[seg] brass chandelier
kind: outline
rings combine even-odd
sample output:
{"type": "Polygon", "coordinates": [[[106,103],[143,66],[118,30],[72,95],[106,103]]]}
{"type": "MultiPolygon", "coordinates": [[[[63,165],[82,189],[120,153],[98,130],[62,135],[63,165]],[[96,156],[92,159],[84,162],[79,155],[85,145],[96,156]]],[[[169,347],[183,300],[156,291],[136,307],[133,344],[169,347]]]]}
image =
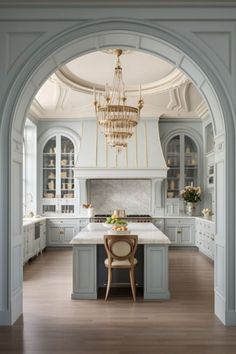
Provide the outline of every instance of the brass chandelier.
{"type": "Polygon", "coordinates": [[[103,131],[108,145],[115,147],[119,151],[127,147],[128,141],[134,133],[134,130],[140,119],[140,112],[144,103],[141,94],[141,85],[139,92],[139,99],[136,107],[126,105],[125,87],[122,75],[122,68],[120,62],[120,57],[122,53],[122,49],[116,49],[115,52],[117,59],[113,81],[113,86],[110,88],[107,83],[105,86],[105,91],[103,95],[99,94],[98,95],[94,89],[94,103],[97,121],[99,125],[103,127],[103,131]]]}

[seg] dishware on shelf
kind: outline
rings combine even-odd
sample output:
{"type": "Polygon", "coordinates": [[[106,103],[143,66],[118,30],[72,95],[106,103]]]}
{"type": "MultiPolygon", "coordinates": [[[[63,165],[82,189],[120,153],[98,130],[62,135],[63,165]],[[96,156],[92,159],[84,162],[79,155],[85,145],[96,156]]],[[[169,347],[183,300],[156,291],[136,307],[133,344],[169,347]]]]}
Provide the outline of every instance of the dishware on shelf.
{"type": "Polygon", "coordinates": [[[63,159],[62,161],[61,159],[61,166],[66,166],[67,164],[67,160],[63,159]]]}

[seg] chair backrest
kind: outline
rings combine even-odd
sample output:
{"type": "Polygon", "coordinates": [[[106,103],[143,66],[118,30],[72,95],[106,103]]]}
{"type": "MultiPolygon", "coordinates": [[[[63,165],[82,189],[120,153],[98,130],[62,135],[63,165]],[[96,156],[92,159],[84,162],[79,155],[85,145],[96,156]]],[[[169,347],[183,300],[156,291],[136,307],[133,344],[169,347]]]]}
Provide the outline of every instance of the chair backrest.
{"type": "Polygon", "coordinates": [[[135,253],[137,248],[138,242],[138,236],[136,235],[105,235],[104,238],[104,243],[106,251],[108,256],[108,260],[116,259],[117,260],[125,260],[129,259],[132,264],[133,262],[135,253]]]}

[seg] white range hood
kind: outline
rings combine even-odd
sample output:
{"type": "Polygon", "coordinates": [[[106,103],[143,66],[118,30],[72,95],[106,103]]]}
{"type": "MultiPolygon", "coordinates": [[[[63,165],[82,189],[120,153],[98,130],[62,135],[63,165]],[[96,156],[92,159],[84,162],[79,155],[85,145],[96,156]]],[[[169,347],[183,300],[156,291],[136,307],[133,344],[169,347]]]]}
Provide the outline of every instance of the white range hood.
{"type": "Polygon", "coordinates": [[[75,178],[84,179],[88,179],[127,178],[147,178],[161,181],[166,177],[168,168],[165,161],[161,147],[159,134],[158,119],[146,119],[139,122],[135,133],[130,140],[128,144],[128,148],[120,153],[116,153],[115,149],[107,146],[104,135],[100,127],[97,125],[95,120],[84,120],[82,124],[82,133],[79,152],[76,166],[74,170],[75,178]]]}

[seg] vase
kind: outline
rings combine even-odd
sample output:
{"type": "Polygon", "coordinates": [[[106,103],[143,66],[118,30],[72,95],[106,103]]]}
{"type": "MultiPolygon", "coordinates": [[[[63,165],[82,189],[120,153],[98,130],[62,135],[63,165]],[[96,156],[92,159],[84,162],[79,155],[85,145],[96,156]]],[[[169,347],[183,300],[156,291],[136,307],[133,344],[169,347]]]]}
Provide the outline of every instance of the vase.
{"type": "Polygon", "coordinates": [[[212,220],[212,215],[207,214],[203,214],[203,218],[207,220],[212,220]]]}
{"type": "Polygon", "coordinates": [[[187,202],[186,205],[186,213],[188,216],[192,216],[195,215],[196,209],[196,203],[191,202],[187,202]]]}
{"type": "Polygon", "coordinates": [[[87,210],[87,214],[89,218],[92,218],[94,215],[94,208],[88,208],[87,210]]]}

